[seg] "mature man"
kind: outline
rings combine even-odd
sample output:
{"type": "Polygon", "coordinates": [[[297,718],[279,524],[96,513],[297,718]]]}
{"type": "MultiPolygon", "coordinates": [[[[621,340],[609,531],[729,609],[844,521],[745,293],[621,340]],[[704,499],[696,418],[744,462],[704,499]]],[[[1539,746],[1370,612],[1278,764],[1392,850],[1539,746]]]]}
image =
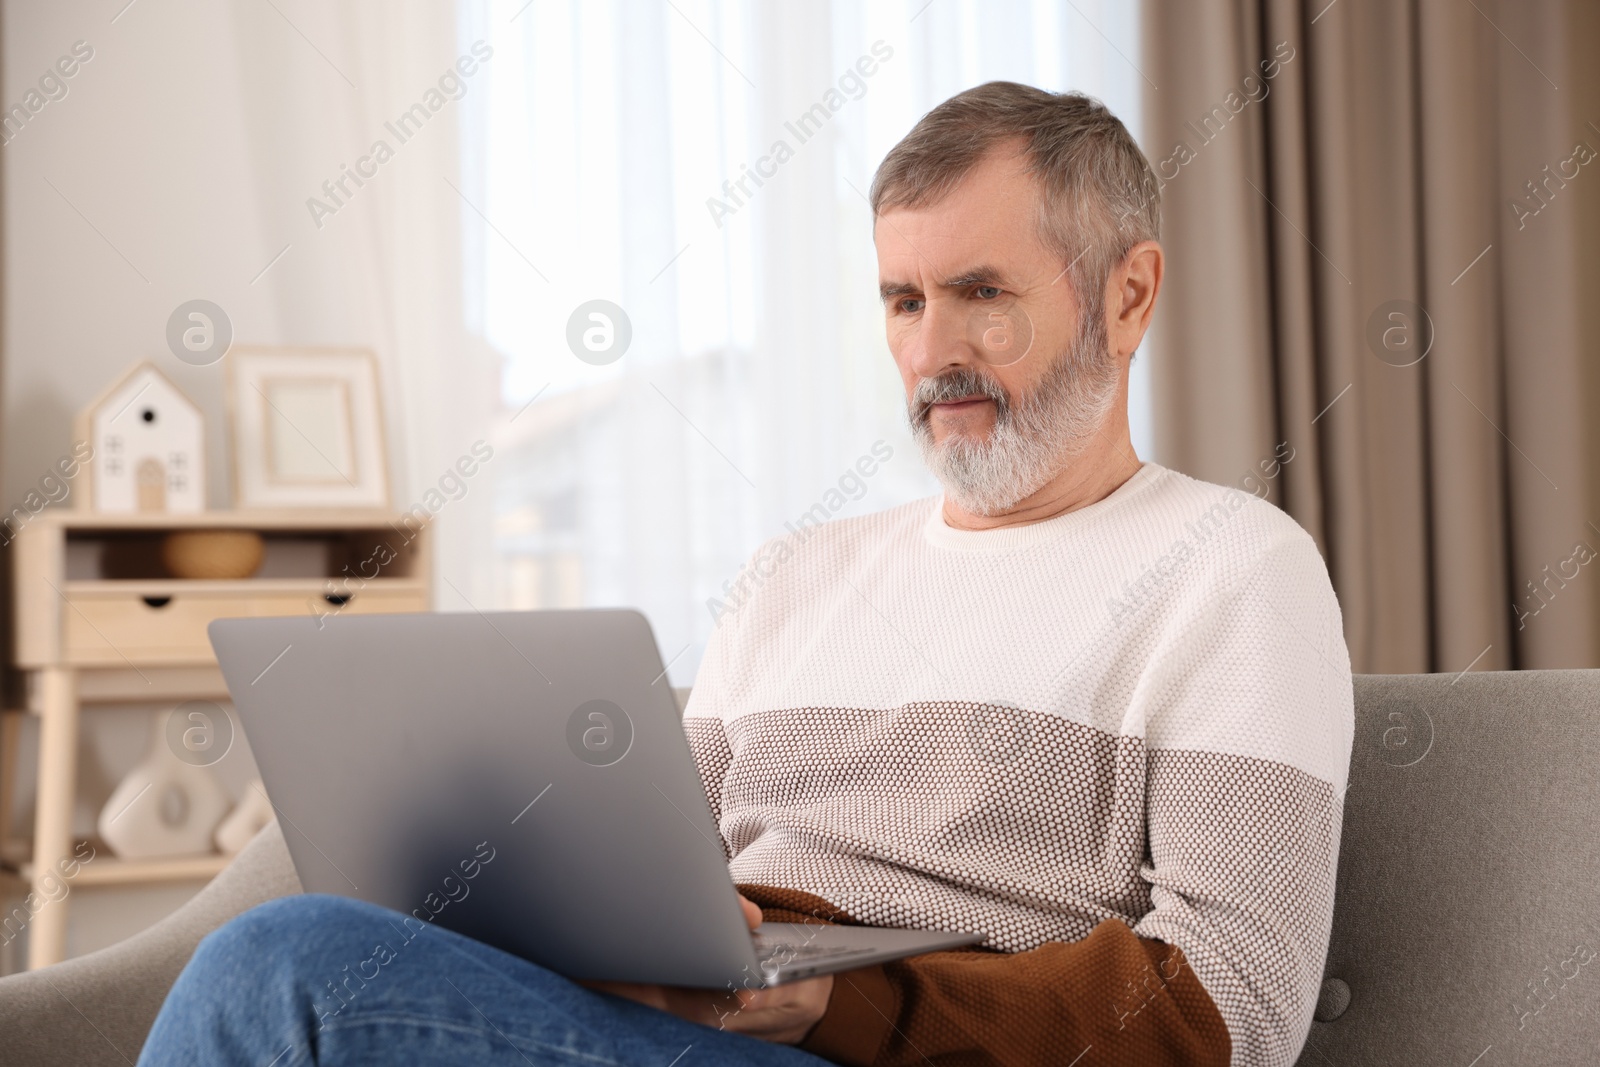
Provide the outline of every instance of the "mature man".
{"type": "Polygon", "coordinates": [[[386,935],[387,912],[336,898],[297,898],[260,907],[206,939],[159,1018],[142,1062],[383,1063],[698,1064],[1292,1064],[1303,1045],[1326,953],[1353,714],[1350,672],[1337,603],[1312,540],[1280,511],[1244,493],[1191,480],[1135,457],[1126,414],[1129,363],[1149,324],[1162,277],[1157,186],[1126,128],[1093,100],[991,82],[932,110],[884,161],[871,192],[887,330],[923,454],[946,490],[941,497],[816,529],[714,635],[686,712],[686,728],[750,916],[983,931],[985,943],[754,993],[575,984],[473,941],[431,929],[347,1015],[318,1027],[315,980],[386,935]]]}

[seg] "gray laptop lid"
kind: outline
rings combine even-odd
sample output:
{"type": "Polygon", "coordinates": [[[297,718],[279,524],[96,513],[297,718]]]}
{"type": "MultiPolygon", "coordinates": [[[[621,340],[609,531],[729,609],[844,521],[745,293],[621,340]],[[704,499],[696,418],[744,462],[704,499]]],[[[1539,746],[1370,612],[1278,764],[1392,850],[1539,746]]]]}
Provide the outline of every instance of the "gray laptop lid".
{"type": "Polygon", "coordinates": [[[650,628],[642,615],[624,609],[579,611],[235,619],[211,623],[210,637],[305,889],[362,898],[476,938],[573,977],[720,987],[749,973],[754,956],[717,835],[650,628]]]}

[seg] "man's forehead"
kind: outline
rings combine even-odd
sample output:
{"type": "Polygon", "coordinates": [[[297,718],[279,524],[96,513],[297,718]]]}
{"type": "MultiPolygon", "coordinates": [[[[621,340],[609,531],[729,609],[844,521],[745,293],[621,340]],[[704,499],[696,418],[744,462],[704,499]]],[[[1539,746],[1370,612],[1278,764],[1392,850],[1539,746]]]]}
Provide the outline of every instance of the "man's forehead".
{"type": "Polygon", "coordinates": [[[921,234],[915,240],[902,237],[878,241],[878,256],[881,270],[915,271],[919,273],[952,274],[982,263],[995,263],[1004,259],[1005,247],[995,229],[965,234],[935,235],[921,234]]]}
{"type": "Polygon", "coordinates": [[[1040,250],[1037,231],[1030,218],[1022,228],[1004,225],[944,227],[919,230],[914,237],[896,227],[896,220],[881,218],[876,236],[880,288],[908,285],[967,285],[1007,280],[1040,250]]]}
{"type": "MultiPolygon", "coordinates": [[[[1008,261],[1035,256],[1042,249],[1038,227],[1040,204],[1035,186],[1013,184],[1001,179],[998,184],[992,180],[984,184],[964,183],[947,196],[927,206],[890,208],[881,214],[874,225],[874,240],[880,267],[880,281],[901,280],[911,276],[941,278],[962,277],[981,265],[1003,269],[1008,261]]],[[[991,172],[968,177],[998,177],[991,172]]]]}
{"type": "Polygon", "coordinates": [[[1032,193],[990,187],[976,190],[962,189],[932,204],[916,207],[897,207],[886,210],[876,219],[873,238],[881,249],[907,244],[969,249],[975,245],[993,242],[998,234],[1009,234],[1031,230],[1039,217],[1040,202],[1032,193]]]}

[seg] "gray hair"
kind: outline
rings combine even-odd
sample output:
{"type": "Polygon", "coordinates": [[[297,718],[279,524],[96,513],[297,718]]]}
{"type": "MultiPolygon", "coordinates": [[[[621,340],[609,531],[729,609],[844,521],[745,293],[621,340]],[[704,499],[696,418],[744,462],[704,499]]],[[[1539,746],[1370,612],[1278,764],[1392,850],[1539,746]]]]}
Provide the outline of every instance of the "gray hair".
{"type": "Polygon", "coordinates": [[[1103,292],[1110,273],[1136,244],[1160,237],[1160,193],[1154,172],[1123,123],[1100,102],[1080,93],[1054,93],[1012,82],[994,81],[964,91],[936,106],[888,153],[876,173],[869,196],[875,222],[886,209],[927,206],[945,197],[992,148],[1019,139],[1043,192],[1039,232],[1044,244],[1059,256],[1081,306],[1096,316],[1103,314],[1103,292]]]}

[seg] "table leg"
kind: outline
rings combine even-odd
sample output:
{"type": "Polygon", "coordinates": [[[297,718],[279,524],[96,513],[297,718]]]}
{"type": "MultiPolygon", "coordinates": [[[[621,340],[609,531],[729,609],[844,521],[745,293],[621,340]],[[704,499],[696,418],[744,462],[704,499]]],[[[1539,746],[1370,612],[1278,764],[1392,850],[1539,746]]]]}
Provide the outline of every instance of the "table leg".
{"type": "MultiPolygon", "coordinates": [[[[60,862],[71,857],[73,841],[72,826],[76,786],[75,778],[79,717],[75,673],[71,668],[49,667],[40,670],[41,694],[36,822],[33,848],[32,889],[40,901],[48,901],[50,886],[59,894],[60,862]]],[[[28,967],[33,970],[61,961],[65,956],[68,900],[66,896],[44,904],[32,918],[29,931],[28,967]]]]}
{"type": "Polygon", "coordinates": [[[18,857],[13,856],[9,847],[14,843],[12,822],[15,814],[14,796],[22,725],[22,712],[7,709],[0,712],[0,856],[9,861],[15,861],[18,857]]]}

